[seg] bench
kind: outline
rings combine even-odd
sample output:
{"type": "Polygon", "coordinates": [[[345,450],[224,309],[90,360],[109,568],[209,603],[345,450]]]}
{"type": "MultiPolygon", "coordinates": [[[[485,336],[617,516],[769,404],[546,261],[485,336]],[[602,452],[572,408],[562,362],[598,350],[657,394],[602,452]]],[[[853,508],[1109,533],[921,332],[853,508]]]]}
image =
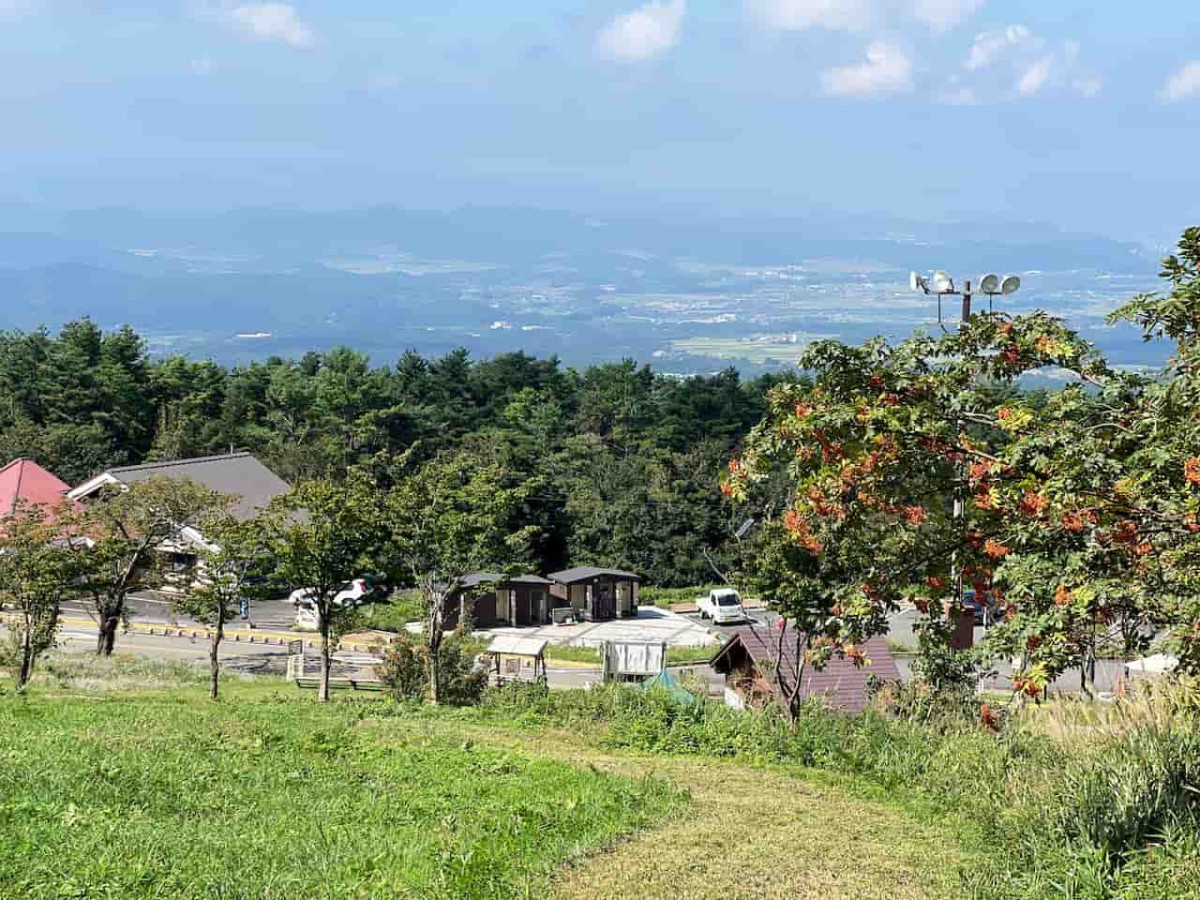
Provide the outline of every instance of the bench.
{"type": "MultiPolygon", "coordinates": [[[[355,691],[381,691],[385,688],[378,671],[381,660],[364,654],[356,654],[351,658],[336,655],[331,661],[329,683],[331,688],[337,685],[346,686],[355,691]]],[[[286,677],[300,688],[320,686],[320,657],[308,656],[302,652],[288,656],[286,677]]]]}

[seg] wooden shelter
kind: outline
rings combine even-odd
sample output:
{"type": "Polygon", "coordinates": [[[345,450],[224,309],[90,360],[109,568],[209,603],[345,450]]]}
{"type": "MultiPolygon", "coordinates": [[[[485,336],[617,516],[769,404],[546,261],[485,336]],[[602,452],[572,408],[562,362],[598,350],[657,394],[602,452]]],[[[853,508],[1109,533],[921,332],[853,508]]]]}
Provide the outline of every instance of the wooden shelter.
{"type": "Polygon", "coordinates": [[[489,673],[489,681],[499,686],[511,681],[545,682],[546,678],[544,651],[548,642],[543,639],[528,637],[520,637],[508,634],[495,636],[484,654],[490,658],[489,673]]]}
{"type": "MultiPolygon", "coordinates": [[[[802,661],[797,659],[795,640],[789,639],[783,642],[782,659],[776,660],[778,650],[774,631],[759,626],[739,628],[710,661],[710,665],[725,677],[725,698],[728,705],[740,707],[760,707],[777,698],[773,674],[779,666],[785,673],[796,672],[802,661]]],[[[896,662],[881,635],[867,640],[862,647],[871,663],[860,667],[848,660],[834,657],[820,671],[806,664],[801,671],[799,696],[803,699],[822,697],[830,707],[849,712],[861,712],[868,702],[868,680],[872,675],[879,679],[895,680],[900,677],[896,662]]]]}
{"type": "Polygon", "coordinates": [[[550,589],[552,595],[569,606],[585,621],[606,621],[618,617],[636,617],[638,609],[638,586],[642,579],[639,575],[614,569],[585,566],[552,573],[548,576],[553,583],[550,589]]]}

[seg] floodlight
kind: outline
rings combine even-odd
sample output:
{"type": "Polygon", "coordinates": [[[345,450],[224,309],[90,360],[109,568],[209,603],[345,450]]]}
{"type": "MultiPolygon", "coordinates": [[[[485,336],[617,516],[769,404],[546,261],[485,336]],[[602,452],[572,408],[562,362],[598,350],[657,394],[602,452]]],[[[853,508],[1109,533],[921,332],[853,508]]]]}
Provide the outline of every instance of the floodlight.
{"type": "Polygon", "coordinates": [[[979,279],[979,290],[983,293],[991,295],[1000,292],[1001,280],[998,275],[989,273],[983,276],[979,279]]]}
{"type": "Polygon", "coordinates": [[[1001,292],[1006,295],[1012,294],[1018,291],[1021,286],[1021,281],[1019,277],[1015,275],[1008,275],[1003,280],[1001,286],[1001,292]]]}
{"type": "Polygon", "coordinates": [[[951,293],[954,289],[953,281],[949,273],[944,270],[938,270],[933,273],[933,281],[935,289],[937,293],[951,293]]]}

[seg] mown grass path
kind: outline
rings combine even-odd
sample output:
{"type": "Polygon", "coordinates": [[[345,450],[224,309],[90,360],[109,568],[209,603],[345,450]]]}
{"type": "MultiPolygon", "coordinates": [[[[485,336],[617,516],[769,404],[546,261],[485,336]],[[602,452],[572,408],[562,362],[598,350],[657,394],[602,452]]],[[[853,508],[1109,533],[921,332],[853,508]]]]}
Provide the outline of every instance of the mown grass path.
{"type": "Polygon", "coordinates": [[[678,762],[653,767],[653,773],[691,791],[693,806],[665,825],[619,845],[616,849],[564,874],[553,895],[558,898],[678,897],[695,898],[817,898],[854,900],[947,897],[956,894],[955,852],[944,850],[948,835],[935,827],[920,825],[893,809],[850,796],[845,789],[743,767],[697,762],[678,762]]]}
{"type": "MultiPolygon", "coordinates": [[[[450,727],[484,744],[503,746],[529,757],[543,756],[620,775],[663,779],[690,792],[691,803],[661,823],[563,870],[550,895],[558,900],[668,898],[675,900],[731,900],[763,898],[842,900],[910,900],[961,896],[959,870],[965,858],[954,830],[876,796],[862,796],[861,785],[817,773],[803,776],[730,762],[603,751],[566,732],[526,734],[456,722],[450,727]]],[[[448,727],[446,723],[430,722],[425,725],[436,732],[448,727]]]]}

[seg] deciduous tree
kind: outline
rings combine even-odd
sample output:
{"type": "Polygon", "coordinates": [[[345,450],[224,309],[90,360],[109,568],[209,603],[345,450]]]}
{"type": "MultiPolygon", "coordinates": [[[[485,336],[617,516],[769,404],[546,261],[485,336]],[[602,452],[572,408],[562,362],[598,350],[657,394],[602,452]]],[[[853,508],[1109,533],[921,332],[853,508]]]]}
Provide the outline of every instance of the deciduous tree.
{"type": "Polygon", "coordinates": [[[241,519],[225,509],[206,515],[200,525],[199,534],[194,545],[198,558],[196,577],[174,601],[175,609],[205,623],[210,631],[210,697],[217,700],[220,670],[219,648],[224,636],[224,624],[238,613],[241,602],[259,594],[263,583],[263,577],[270,564],[270,536],[258,518],[241,519]]]}
{"type": "Polygon", "coordinates": [[[266,521],[269,554],[274,558],[273,582],[286,589],[304,589],[314,604],[321,641],[320,701],[328,702],[332,646],[353,618],[353,608],[337,604],[335,597],[350,580],[376,571],[386,533],[382,499],[374,483],[361,472],[354,472],[344,481],[320,479],[301,482],[287,494],[275,499],[266,521]]]}
{"type": "Polygon", "coordinates": [[[1012,518],[990,493],[996,482],[1028,484],[1032,470],[1019,470],[1002,456],[1017,425],[1036,422],[1035,412],[1008,404],[1014,381],[1029,371],[1054,366],[1089,384],[1104,381],[1111,373],[1098,354],[1052,317],[1040,313],[1016,318],[988,314],[974,317],[963,331],[941,337],[919,336],[893,346],[878,338],[857,348],[830,341],[813,344],[800,363],[813,376],[813,384],[785,383],[771,390],[767,417],[753,431],[742,454],[731,462],[722,490],[756,517],[759,526],[746,555],[748,576],[770,604],[787,618],[807,662],[819,667],[835,654],[861,663],[863,641],[886,630],[889,614],[910,603],[925,615],[923,640],[945,645],[962,610],[953,599],[973,587],[978,598],[997,597],[996,571],[1011,551],[1012,518]]]}
{"type": "Polygon", "coordinates": [[[522,486],[510,484],[502,467],[484,457],[463,453],[443,453],[398,481],[389,493],[387,508],[391,536],[390,547],[393,568],[418,587],[424,604],[424,633],[430,669],[430,701],[436,705],[441,699],[440,652],[450,610],[449,598],[462,588],[462,578],[475,570],[511,571],[526,559],[534,526],[510,529],[511,514],[523,501],[522,486]]]}
{"type": "Polygon", "coordinates": [[[128,486],[107,489],[87,507],[80,518],[77,528],[89,540],[72,543],[78,558],[79,585],[82,593],[90,599],[98,619],[97,654],[112,654],[118,627],[127,614],[127,599],[136,591],[163,587],[169,579],[161,551],[180,539],[181,530],[197,523],[206,515],[223,506],[226,498],[211,489],[187,480],[154,477],[128,486]]]}
{"type": "Polygon", "coordinates": [[[23,689],[30,679],[38,658],[55,644],[58,630],[60,601],[73,593],[76,570],[76,556],[72,551],[61,523],[56,524],[40,506],[18,506],[0,525],[0,595],[16,614],[16,621],[9,624],[8,647],[0,648],[14,670],[17,690],[23,689]]]}

